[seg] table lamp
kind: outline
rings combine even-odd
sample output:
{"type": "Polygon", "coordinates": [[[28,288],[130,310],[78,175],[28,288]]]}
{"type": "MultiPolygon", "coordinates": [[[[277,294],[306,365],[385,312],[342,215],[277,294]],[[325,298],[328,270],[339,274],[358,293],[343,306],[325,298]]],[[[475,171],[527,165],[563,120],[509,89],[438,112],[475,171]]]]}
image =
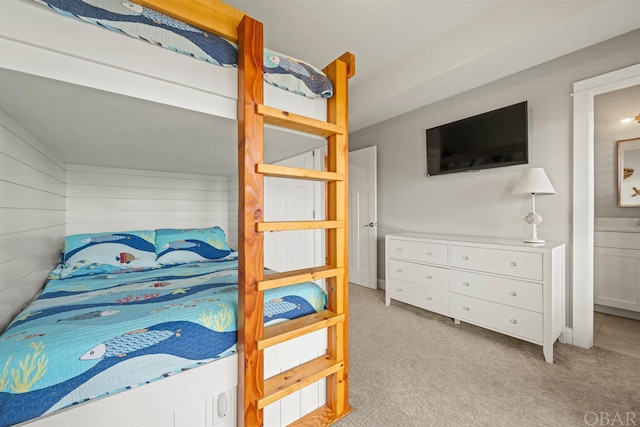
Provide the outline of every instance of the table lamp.
{"type": "Polygon", "coordinates": [[[537,233],[537,224],[542,223],[542,217],[535,212],[535,194],[540,195],[557,194],[549,180],[543,168],[531,168],[524,171],[518,181],[511,194],[532,194],[532,212],[524,217],[524,221],[532,225],[532,237],[523,241],[527,243],[544,244],[545,240],[538,238],[537,233]]]}

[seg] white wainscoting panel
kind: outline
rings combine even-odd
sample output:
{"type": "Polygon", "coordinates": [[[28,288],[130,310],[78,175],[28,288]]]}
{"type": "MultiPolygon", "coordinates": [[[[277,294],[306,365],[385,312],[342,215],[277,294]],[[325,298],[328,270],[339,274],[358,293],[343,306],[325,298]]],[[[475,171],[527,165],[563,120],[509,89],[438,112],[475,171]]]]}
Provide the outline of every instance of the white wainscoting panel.
{"type": "Polygon", "coordinates": [[[166,228],[192,228],[218,225],[227,232],[228,228],[228,177],[113,168],[78,165],[66,165],[67,197],[66,212],[67,234],[74,234],[107,231],[121,231],[166,228]]]}
{"type": "Polygon", "coordinates": [[[65,172],[63,163],[45,147],[4,112],[0,111],[0,278],[0,331],[41,288],[49,271],[55,267],[63,242],[65,231],[65,172]]]}

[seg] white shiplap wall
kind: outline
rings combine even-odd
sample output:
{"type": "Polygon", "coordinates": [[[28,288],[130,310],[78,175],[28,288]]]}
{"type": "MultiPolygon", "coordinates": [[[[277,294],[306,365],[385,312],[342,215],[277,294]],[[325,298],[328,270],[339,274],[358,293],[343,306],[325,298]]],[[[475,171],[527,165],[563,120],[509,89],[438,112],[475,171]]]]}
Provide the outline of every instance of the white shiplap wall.
{"type": "Polygon", "coordinates": [[[238,250],[238,197],[239,181],[237,176],[229,179],[228,191],[229,203],[228,210],[229,208],[229,226],[227,234],[227,238],[229,242],[229,246],[233,249],[238,250]]]}
{"type": "Polygon", "coordinates": [[[66,165],[67,195],[67,234],[72,234],[108,231],[121,231],[166,228],[191,228],[218,225],[226,231],[228,227],[228,177],[163,172],[75,165],[66,165]]]}
{"type": "Polygon", "coordinates": [[[55,267],[62,246],[65,233],[65,170],[62,162],[31,135],[8,116],[0,110],[0,278],[0,331],[40,289],[49,271],[55,267]]]}

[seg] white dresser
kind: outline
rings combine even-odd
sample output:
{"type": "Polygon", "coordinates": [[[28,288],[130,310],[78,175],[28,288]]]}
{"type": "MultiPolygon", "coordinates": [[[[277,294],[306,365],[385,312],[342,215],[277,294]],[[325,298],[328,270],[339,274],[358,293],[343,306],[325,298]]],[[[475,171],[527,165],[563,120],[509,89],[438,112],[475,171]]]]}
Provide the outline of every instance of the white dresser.
{"type": "Polygon", "coordinates": [[[553,363],[553,344],[564,331],[565,325],[565,245],[548,241],[544,246],[534,246],[517,240],[415,233],[386,234],[386,306],[394,299],[453,318],[456,323],[463,321],[543,346],[544,357],[547,362],[553,363]]]}

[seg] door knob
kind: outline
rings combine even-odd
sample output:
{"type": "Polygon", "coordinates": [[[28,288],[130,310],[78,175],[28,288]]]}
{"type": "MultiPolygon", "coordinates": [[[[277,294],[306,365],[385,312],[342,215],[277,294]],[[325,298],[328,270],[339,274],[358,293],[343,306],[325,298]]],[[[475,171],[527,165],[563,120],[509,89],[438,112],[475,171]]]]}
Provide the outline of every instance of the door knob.
{"type": "Polygon", "coordinates": [[[373,226],[377,225],[372,222],[369,223],[364,225],[363,227],[375,227],[373,226]]]}

